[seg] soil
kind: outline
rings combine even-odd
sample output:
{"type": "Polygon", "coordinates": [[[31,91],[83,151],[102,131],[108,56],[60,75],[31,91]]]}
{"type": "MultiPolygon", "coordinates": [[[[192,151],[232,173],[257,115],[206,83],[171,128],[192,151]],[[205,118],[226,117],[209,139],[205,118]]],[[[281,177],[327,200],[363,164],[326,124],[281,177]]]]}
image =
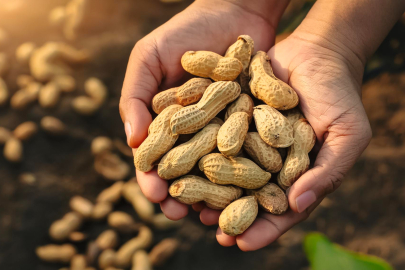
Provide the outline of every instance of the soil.
{"type": "MultiPolygon", "coordinates": [[[[69,211],[68,202],[73,195],[80,195],[94,201],[100,191],[111,184],[96,173],[93,167],[94,158],[89,151],[91,139],[101,135],[124,140],[125,136],[118,110],[120,92],[129,55],[136,41],[186,7],[191,1],[172,4],[165,4],[155,0],[100,0],[91,2],[94,8],[87,16],[79,41],[72,43],[76,47],[90,48],[94,53],[94,61],[75,68],[74,75],[80,88],[75,93],[65,94],[59,106],[53,110],[42,109],[36,104],[24,111],[18,112],[7,107],[0,108],[0,125],[12,129],[24,121],[33,121],[38,123],[43,116],[50,115],[58,117],[70,127],[68,135],[61,137],[51,137],[41,132],[24,145],[24,161],[19,164],[11,164],[0,155],[0,269],[11,270],[56,270],[64,265],[42,263],[34,253],[36,247],[51,242],[48,233],[49,225],[69,211]],[[109,99],[100,112],[91,117],[83,117],[73,112],[70,106],[71,99],[83,92],[83,81],[90,76],[96,76],[105,82],[110,92],[109,99]],[[31,173],[35,175],[36,181],[21,180],[21,173],[31,173]]],[[[163,266],[155,269],[213,269],[309,269],[302,247],[302,239],[308,231],[318,231],[327,235],[331,240],[351,249],[382,257],[392,264],[396,269],[405,269],[405,165],[405,64],[405,25],[400,21],[393,29],[368,65],[366,71],[363,98],[374,132],[372,143],[347,176],[341,187],[321,204],[306,221],[293,228],[274,243],[259,251],[244,253],[235,247],[227,248],[221,247],[215,240],[216,226],[207,227],[202,225],[196,213],[192,211],[181,228],[167,231],[155,231],[155,243],[166,237],[178,237],[183,241],[180,250],[163,266]]],[[[50,9],[58,5],[65,4],[67,0],[12,0],[0,4],[0,27],[5,29],[11,36],[11,41],[4,50],[13,58],[16,46],[27,41],[33,41],[39,44],[49,41],[64,41],[61,31],[48,25],[47,18],[50,9]]],[[[13,63],[13,67],[5,78],[12,92],[18,91],[15,81],[17,75],[30,73],[27,67],[13,63]]],[[[106,227],[105,222],[86,224],[82,229],[92,240],[106,227]]],[[[122,202],[116,208],[135,215],[130,206],[122,202]]],[[[85,252],[86,244],[77,244],[79,252],[85,252]]],[[[133,159],[121,155],[130,165],[133,159]]],[[[131,237],[122,235],[121,242],[131,237]]]]}

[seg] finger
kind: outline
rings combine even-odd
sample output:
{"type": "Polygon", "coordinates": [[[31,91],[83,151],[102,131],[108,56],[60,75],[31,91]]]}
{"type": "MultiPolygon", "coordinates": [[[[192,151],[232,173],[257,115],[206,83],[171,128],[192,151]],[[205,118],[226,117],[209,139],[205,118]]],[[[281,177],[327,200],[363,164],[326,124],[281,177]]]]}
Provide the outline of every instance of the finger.
{"type": "Polygon", "coordinates": [[[347,172],[354,164],[356,160],[366,148],[371,137],[371,131],[366,117],[362,123],[352,122],[356,117],[352,116],[346,117],[338,121],[343,121],[344,124],[337,123],[329,129],[323,145],[315,160],[314,167],[308,171],[297,180],[290,189],[289,196],[289,203],[292,210],[296,212],[301,213],[318,199],[332,192],[339,187],[344,176],[347,172]]]}
{"type": "Polygon", "coordinates": [[[207,207],[206,207],[201,211],[200,215],[200,219],[203,224],[208,226],[217,224],[221,213],[222,212],[218,210],[214,210],[207,207]]]}
{"type": "Polygon", "coordinates": [[[168,218],[172,220],[179,220],[187,216],[188,212],[188,206],[177,201],[170,197],[167,197],[165,200],[160,203],[160,206],[162,211],[165,215],[168,218]]]}
{"type": "Polygon", "coordinates": [[[156,170],[153,170],[149,172],[142,172],[137,169],[136,174],[138,183],[143,193],[147,199],[154,203],[158,203],[162,201],[167,197],[168,191],[168,181],[164,180],[159,177],[156,170]]]}
{"type": "Polygon", "coordinates": [[[219,244],[225,247],[227,247],[232,246],[236,244],[236,237],[227,235],[224,233],[222,231],[219,227],[217,230],[216,237],[219,244]]]}
{"type": "Polygon", "coordinates": [[[123,122],[124,122],[128,145],[133,148],[138,147],[147,136],[147,129],[152,120],[151,116],[148,109],[153,96],[156,93],[163,76],[155,44],[151,38],[145,38],[136,44],[131,54],[127,68],[122,90],[120,102],[120,114],[123,122]]]}
{"type": "Polygon", "coordinates": [[[197,212],[201,212],[205,207],[205,204],[203,202],[199,202],[197,203],[196,203],[192,205],[193,210],[197,212]]]}

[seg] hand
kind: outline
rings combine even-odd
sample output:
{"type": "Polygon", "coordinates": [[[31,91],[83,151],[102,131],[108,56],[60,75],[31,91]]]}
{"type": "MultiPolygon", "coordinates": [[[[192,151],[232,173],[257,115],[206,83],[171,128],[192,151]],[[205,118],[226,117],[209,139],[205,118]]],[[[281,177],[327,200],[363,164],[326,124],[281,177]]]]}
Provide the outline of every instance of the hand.
{"type": "Polygon", "coordinates": [[[235,238],[223,234],[219,229],[217,235],[218,242],[225,246],[236,244],[243,250],[255,250],[268,245],[296,224],[306,219],[326,195],[334,191],[341,183],[344,176],[367,146],[371,138],[371,132],[370,125],[361,101],[361,84],[363,72],[363,63],[354,53],[342,46],[335,46],[315,39],[311,36],[304,33],[296,32],[288,38],[275,46],[268,53],[276,76],[288,83],[297,91],[300,99],[300,108],[312,126],[317,136],[317,144],[313,152],[318,152],[313,168],[308,171],[295,182],[288,192],[288,197],[290,208],[287,213],[281,216],[277,216],[266,213],[262,213],[245,233],[235,238]]]}
{"type": "MultiPolygon", "coordinates": [[[[282,0],[258,0],[254,1],[234,0],[223,1],[213,0],[205,0],[195,2],[185,10],[141,40],[136,44],[131,54],[123,87],[120,105],[120,111],[125,127],[129,146],[137,148],[147,136],[148,127],[152,120],[148,108],[153,97],[157,91],[180,85],[188,75],[183,70],[180,63],[181,56],[188,50],[208,50],[223,54],[230,45],[236,41],[238,36],[242,34],[248,34],[255,40],[255,50],[268,50],[273,43],[275,30],[278,21],[289,1],[282,0]],[[265,19],[271,9],[271,19],[265,19]]],[[[176,220],[187,215],[188,207],[167,196],[168,192],[168,182],[159,178],[155,170],[147,173],[137,171],[137,180],[144,194],[150,201],[161,204],[162,210],[168,218],[176,220]]],[[[211,221],[210,210],[206,216],[204,209],[201,214],[201,219],[211,221]]]]}

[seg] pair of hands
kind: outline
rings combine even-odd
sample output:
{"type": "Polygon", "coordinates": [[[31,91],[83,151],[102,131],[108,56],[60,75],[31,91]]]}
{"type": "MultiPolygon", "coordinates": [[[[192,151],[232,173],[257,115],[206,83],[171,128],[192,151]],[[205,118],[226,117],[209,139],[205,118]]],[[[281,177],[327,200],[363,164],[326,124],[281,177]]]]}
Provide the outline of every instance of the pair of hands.
{"type": "MultiPolygon", "coordinates": [[[[129,146],[136,149],[147,136],[148,127],[152,120],[148,108],[154,95],[159,91],[180,85],[188,76],[182,68],[180,60],[184,52],[192,50],[206,50],[215,52],[223,55],[228,47],[242,34],[250,35],[255,42],[255,52],[259,50],[268,51],[275,75],[292,86],[299,94],[301,110],[312,126],[317,136],[317,143],[314,150],[316,157],[314,167],[304,174],[288,191],[288,197],[290,208],[287,213],[281,216],[262,213],[244,234],[234,237],[223,234],[218,228],[217,239],[222,246],[238,245],[240,249],[246,251],[259,249],[271,243],[296,224],[306,219],[323,198],[339,186],[345,174],[366,147],[371,137],[371,131],[368,120],[361,102],[360,91],[363,69],[363,65],[359,59],[349,60],[350,52],[324,40],[315,38],[304,31],[297,30],[290,37],[274,46],[275,24],[256,11],[227,1],[218,2],[214,10],[210,1],[196,1],[188,8],[138,42],[132,51],[123,87],[120,105],[120,111],[125,127],[129,146]]],[[[160,203],[162,211],[169,218],[175,220],[185,217],[189,207],[176,201],[168,195],[168,182],[159,178],[156,171],[145,173],[137,171],[137,180],[145,196],[154,203],[160,203]]],[[[200,212],[200,220],[207,225],[215,225],[218,221],[220,211],[210,209],[201,204],[195,204],[192,209],[200,212]]]]}

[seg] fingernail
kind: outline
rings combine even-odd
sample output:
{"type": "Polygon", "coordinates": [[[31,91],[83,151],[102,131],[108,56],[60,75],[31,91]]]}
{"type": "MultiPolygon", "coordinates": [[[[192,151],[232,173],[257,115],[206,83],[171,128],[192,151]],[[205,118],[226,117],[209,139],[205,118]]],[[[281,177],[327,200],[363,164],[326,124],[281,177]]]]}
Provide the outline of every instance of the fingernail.
{"type": "Polygon", "coordinates": [[[296,198],[296,204],[298,212],[301,213],[304,211],[312,204],[316,201],[316,196],[314,192],[310,190],[311,191],[307,191],[300,195],[296,198]]]}
{"type": "Polygon", "coordinates": [[[130,147],[130,144],[132,132],[131,124],[129,122],[125,122],[125,131],[127,139],[127,143],[130,147]]]}

